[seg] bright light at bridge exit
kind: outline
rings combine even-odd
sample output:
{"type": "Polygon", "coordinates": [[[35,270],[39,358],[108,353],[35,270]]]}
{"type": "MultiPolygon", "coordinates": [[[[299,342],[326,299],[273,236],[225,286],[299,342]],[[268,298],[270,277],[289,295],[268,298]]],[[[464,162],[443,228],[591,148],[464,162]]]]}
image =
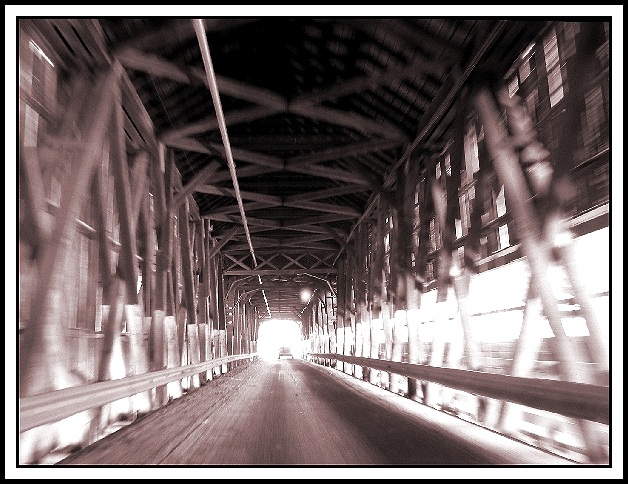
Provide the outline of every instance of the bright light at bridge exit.
{"type": "Polygon", "coordinates": [[[300,357],[302,353],[303,344],[301,331],[298,323],[291,320],[279,320],[271,319],[265,321],[260,325],[257,346],[259,357],[266,360],[276,360],[278,357],[279,346],[289,346],[292,350],[294,357],[300,357]]]}

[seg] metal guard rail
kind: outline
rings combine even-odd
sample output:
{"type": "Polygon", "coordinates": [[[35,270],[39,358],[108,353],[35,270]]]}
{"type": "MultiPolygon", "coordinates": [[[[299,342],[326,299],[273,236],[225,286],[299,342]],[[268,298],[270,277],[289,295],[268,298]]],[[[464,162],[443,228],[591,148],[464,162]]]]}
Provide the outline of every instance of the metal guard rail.
{"type": "Polygon", "coordinates": [[[113,402],[162,385],[211,370],[220,365],[239,360],[256,358],[257,352],[243,355],[234,355],[196,364],[145,373],[114,380],[92,383],[48,392],[19,399],[20,433],[41,425],[52,423],[86,410],[113,402]]]}
{"type": "Polygon", "coordinates": [[[510,402],[571,417],[609,424],[609,402],[610,394],[609,387],[597,385],[547,379],[520,377],[460,369],[435,367],[424,365],[327,353],[308,353],[309,356],[340,361],[388,372],[419,380],[437,383],[451,388],[510,402]]]}

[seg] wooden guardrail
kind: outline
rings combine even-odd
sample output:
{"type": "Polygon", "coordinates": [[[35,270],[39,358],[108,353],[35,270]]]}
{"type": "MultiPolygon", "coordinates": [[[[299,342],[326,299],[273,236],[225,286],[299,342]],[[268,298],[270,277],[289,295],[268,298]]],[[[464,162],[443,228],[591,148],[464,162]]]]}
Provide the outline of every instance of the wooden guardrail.
{"type": "Polygon", "coordinates": [[[571,417],[609,424],[609,410],[610,388],[606,386],[538,378],[519,377],[460,369],[434,367],[426,365],[398,362],[328,353],[309,353],[309,356],[341,361],[360,366],[367,367],[400,375],[410,378],[441,384],[454,389],[514,403],[571,417]]]}
{"type": "Polygon", "coordinates": [[[257,354],[251,353],[242,355],[234,355],[196,364],[162,370],[126,377],[122,379],[91,383],[26,397],[19,400],[19,429],[23,432],[38,426],[55,422],[78,413],[113,402],[162,385],[211,370],[217,366],[239,360],[255,358],[257,354]]]}

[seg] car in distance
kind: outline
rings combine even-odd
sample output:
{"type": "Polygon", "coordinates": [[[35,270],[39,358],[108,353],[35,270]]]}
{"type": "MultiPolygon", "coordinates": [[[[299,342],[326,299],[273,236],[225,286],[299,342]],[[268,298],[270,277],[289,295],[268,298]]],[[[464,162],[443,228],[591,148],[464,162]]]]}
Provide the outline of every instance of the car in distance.
{"type": "Polygon", "coordinates": [[[293,358],[292,352],[290,347],[288,346],[282,346],[279,348],[278,355],[278,359],[281,359],[283,355],[284,356],[288,356],[291,358],[293,358]]]}

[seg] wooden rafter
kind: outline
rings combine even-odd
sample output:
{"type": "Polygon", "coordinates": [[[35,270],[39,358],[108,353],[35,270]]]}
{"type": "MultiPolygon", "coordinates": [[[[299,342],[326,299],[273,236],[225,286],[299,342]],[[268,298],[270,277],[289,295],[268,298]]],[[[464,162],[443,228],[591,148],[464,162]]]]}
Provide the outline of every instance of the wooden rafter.
{"type": "Polygon", "coordinates": [[[352,207],[335,204],[320,202],[306,201],[308,202],[285,202],[283,206],[297,208],[327,213],[346,215],[358,218],[362,213],[358,210],[352,207]]]}
{"type": "MultiPolygon", "coordinates": [[[[206,74],[203,68],[191,66],[181,67],[154,54],[150,54],[131,48],[126,48],[116,53],[116,58],[126,67],[155,76],[169,79],[186,84],[203,84],[207,86],[206,74]]],[[[261,88],[233,79],[222,76],[216,75],[219,92],[223,95],[247,101],[254,104],[275,109],[286,110],[287,102],[283,97],[269,90],[261,88]]],[[[189,29],[194,33],[191,23],[189,29]]]]}
{"type": "Polygon", "coordinates": [[[384,19],[380,22],[386,27],[387,34],[395,37],[400,40],[403,44],[409,44],[415,46],[421,46],[423,45],[436,46],[440,51],[437,57],[442,60],[456,61],[460,59],[464,53],[462,49],[451,42],[441,38],[436,35],[426,32],[421,28],[415,25],[411,27],[402,19],[384,19]]]}
{"type": "Polygon", "coordinates": [[[351,216],[335,214],[327,214],[324,215],[309,217],[291,221],[287,221],[282,224],[282,227],[287,228],[291,228],[304,227],[317,224],[348,220],[354,218],[351,216]]]}
{"type": "MultiPolygon", "coordinates": [[[[247,216],[247,223],[253,228],[276,229],[281,227],[281,223],[279,221],[270,219],[264,219],[256,217],[251,217],[247,216]]],[[[223,222],[229,222],[241,225],[241,217],[238,215],[214,215],[210,216],[205,215],[203,218],[223,222]]],[[[244,234],[244,228],[240,227],[238,234],[244,234]]]]}
{"type": "Polygon", "coordinates": [[[415,77],[421,73],[430,73],[438,75],[444,73],[444,65],[438,61],[431,61],[423,57],[420,57],[404,67],[389,69],[383,72],[366,76],[359,77],[340,82],[325,90],[300,95],[291,101],[291,106],[302,106],[315,104],[319,104],[324,101],[334,100],[346,96],[376,89],[382,86],[387,86],[408,78],[415,77]]]}
{"type": "MultiPolygon", "coordinates": [[[[282,169],[284,165],[283,159],[277,157],[263,154],[243,149],[232,147],[231,150],[235,160],[245,161],[255,165],[264,166],[275,169],[282,169]]],[[[211,144],[210,146],[224,156],[225,154],[224,146],[219,144],[211,144]]]]}
{"type": "MultiPolygon", "coordinates": [[[[255,192],[245,191],[240,190],[239,192],[243,200],[250,200],[260,202],[268,203],[280,206],[282,202],[281,198],[276,196],[263,194],[255,192]]],[[[200,186],[195,190],[198,192],[214,195],[236,198],[235,189],[222,187],[214,185],[205,184],[200,186]]]]}
{"type": "Polygon", "coordinates": [[[304,165],[290,166],[286,165],[285,169],[286,171],[299,173],[326,178],[338,181],[341,181],[349,183],[358,183],[366,185],[364,186],[369,186],[369,182],[361,177],[357,178],[353,172],[346,170],[318,165],[304,165]]]}
{"type": "MultiPolygon", "coordinates": [[[[248,270],[249,269],[251,269],[251,267],[247,265],[239,259],[227,253],[226,253],[224,254],[223,254],[226,258],[234,262],[235,264],[236,265],[248,270]]],[[[228,270],[234,267],[235,266],[231,266],[226,269],[228,270]]]]}
{"type": "Polygon", "coordinates": [[[363,192],[367,189],[363,185],[351,184],[337,187],[310,192],[306,192],[286,197],[286,202],[290,203],[293,202],[302,202],[328,198],[337,196],[353,194],[363,192]]]}
{"type": "Polygon", "coordinates": [[[199,172],[177,192],[172,202],[171,210],[175,211],[185,200],[191,194],[201,185],[206,182],[209,177],[221,166],[219,162],[213,161],[207,165],[199,172]]]}
{"type": "MultiPolygon", "coordinates": [[[[217,117],[213,117],[186,124],[184,127],[167,131],[162,134],[162,141],[168,144],[189,136],[215,130],[219,128],[217,117]]],[[[261,119],[283,112],[283,109],[273,108],[262,106],[254,106],[224,113],[225,123],[228,126],[255,121],[261,119]]]]}
{"type": "Polygon", "coordinates": [[[162,137],[162,141],[167,147],[198,153],[206,154],[214,156],[217,154],[216,151],[209,147],[205,144],[193,138],[186,138],[164,139],[162,137]]]}
{"type": "Polygon", "coordinates": [[[316,268],[304,270],[300,269],[268,269],[236,270],[224,271],[224,276],[245,276],[254,275],[267,276],[274,275],[283,276],[301,274],[305,272],[312,274],[336,274],[336,268],[316,268]]]}
{"type": "MultiPolygon", "coordinates": [[[[133,36],[114,45],[113,49],[118,52],[130,48],[142,50],[161,50],[166,48],[174,43],[188,40],[194,37],[195,33],[189,20],[179,19],[172,19],[158,29],[153,26],[147,26],[144,30],[139,32],[133,36]]],[[[215,19],[204,19],[203,23],[207,32],[218,31],[225,31],[238,26],[255,21],[257,19],[235,18],[219,18],[215,19]]]]}
{"type": "Polygon", "coordinates": [[[338,147],[330,148],[312,154],[296,156],[287,160],[286,164],[290,166],[306,165],[321,162],[348,157],[354,157],[359,155],[376,151],[382,151],[398,147],[402,145],[404,141],[397,139],[372,139],[338,147]]]}
{"type": "Polygon", "coordinates": [[[238,229],[237,227],[233,228],[222,236],[219,241],[212,246],[210,250],[206,256],[208,259],[212,257],[219,252],[226,243],[230,241],[231,237],[235,234],[238,229]]]}
{"type": "MultiPolygon", "coordinates": [[[[274,173],[282,170],[263,166],[249,165],[251,166],[237,167],[237,173],[238,179],[248,177],[254,177],[256,176],[274,173]]],[[[212,178],[212,182],[216,183],[224,181],[231,180],[231,175],[229,170],[224,170],[216,173],[212,178]]]]}
{"type": "MultiPolygon", "coordinates": [[[[236,204],[213,209],[205,214],[210,219],[218,215],[230,214],[239,212],[239,206],[236,204]]],[[[244,211],[249,211],[270,208],[276,206],[272,203],[264,202],[252,202],[243,204],[244,211]]]]}
{"type": "Polygon", "coordinates": [[[398,127],[382,120],[375,120],[356,114],[321,106],[316,106],[302,105],[304,106],[290,105],[290,112],[309,118],[316,121],[322,121],[341,126],[347,127],[368,135],[376,134],[390,139],[399,140],[403,142],[407,141],[407,135],[398,127]]]}

